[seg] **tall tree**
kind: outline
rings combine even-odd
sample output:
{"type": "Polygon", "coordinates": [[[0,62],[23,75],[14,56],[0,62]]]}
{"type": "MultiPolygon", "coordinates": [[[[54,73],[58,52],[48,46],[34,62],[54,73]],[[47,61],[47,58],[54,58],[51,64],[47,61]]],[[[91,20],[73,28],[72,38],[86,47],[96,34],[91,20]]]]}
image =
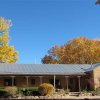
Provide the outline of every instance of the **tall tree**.
{"type": "Polygon", "coordinates": [[[55,46],[48,51],[48,55],[45,55],[42,59],[42,63],[46,64],[50,63],[48,64],[87,64],[100,62],[100,41],[98,40],[92,40],[85,37],[78,37],[80,38],[76,38],[68,42],[62,46],[55,46]]]}
{"type": "Polygon", "coordinates": [[[11,20],[6,20],[2,17],[0,17],[0,63],[13,63],[17,61],[18,59],[18,52],[14,51],[14,47],[13,46],[9,46],[9,37],[10,39],[9,34],[9,30],[12,25],[11,20]]]}
{"type": "Polygon", "coordinates": [[[96,4],[100,4],[100,0],[97,0],[96,3],[96,4]]]}

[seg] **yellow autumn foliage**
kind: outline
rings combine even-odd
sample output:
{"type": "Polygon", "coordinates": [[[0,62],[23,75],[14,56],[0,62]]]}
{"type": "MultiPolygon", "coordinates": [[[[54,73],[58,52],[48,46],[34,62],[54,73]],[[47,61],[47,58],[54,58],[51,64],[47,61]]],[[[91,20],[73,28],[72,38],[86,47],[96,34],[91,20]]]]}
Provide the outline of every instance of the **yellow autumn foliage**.
{"type": "Polygon", "coordinates": [[[44,83],[39,86],[39,91],[41,95],[45,95],[52,94],[54,90],[54,88],[52,84],[46,83],[44,83]]]}
{"type": "Polygon", "coordinates": [[[12,24],[11,25],[11,20],[6,20],[2,17],[0,17],[0,31],[4,32],[5,31],[6,31],[10,28],[12,24]]]}
{"type": "Polygon", "coordinates": [[[4,63],[2,62],[7,63],[13,63],[17,61],[18,59],[18,52],[14,51],[14,47],[13,46],[9,46],[9,31],[8,31],[11,26],[11,21],[9,20],[5,20],[5,19],[1,17],[0,20],[0,33],[2,33],[2,35],[0,37],[0,63],[4,63]]]}
{"type": "Polygon", "coordinates": [[[17,61],[18,59],[17,54],[18,56],[18,52],[16,52],[15,53],[14,48],[15,47],[9,46],[4,45],[0,47],[0,61],[8,63],[13,63],[17,61]]]}
{"type": "Polygon", "coordinates": [[[0,42],[2,42],[2,36],[0,36],[0,42]]]}
{"type": "Polygon", "coordinates": [[[76,38],[72,40],[61,46],[55,46],[48,51],[48,55],[45,55],[43,59],[42,60],[43,63],[48,64],[48,63],[53,64],[87,64],[100,62],[100,41],[96,40],[89,39],[84,37],[78,37],[80,38],[76,38]]]}

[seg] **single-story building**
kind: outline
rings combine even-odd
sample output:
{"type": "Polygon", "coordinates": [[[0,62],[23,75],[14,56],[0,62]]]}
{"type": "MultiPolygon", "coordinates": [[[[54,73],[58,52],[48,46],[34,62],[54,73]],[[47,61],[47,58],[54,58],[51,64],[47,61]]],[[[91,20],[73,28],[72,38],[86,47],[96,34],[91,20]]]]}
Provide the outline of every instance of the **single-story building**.
{"type": "Polygon", "coordinates": [[[92,89],[97,89],[95,88],[100,87],[100,63],[96,63],[98,64],[0,64],[0,87],[5,86],[10,86],[27,87],[38,86],[42,83],[49,83],[53,84],[55,88],[71,89],[69,90],[75,92],[77,91],[79,92],[85,89],[91,90],[92,89]]]}

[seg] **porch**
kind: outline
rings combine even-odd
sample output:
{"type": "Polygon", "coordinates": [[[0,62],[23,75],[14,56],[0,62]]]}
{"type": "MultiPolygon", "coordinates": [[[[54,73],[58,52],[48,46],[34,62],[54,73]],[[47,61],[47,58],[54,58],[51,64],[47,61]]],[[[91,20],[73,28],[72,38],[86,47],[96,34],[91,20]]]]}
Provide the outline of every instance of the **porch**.
{"type": "Polygon", "coordinates": [[[72,92],[80,92],[85,89],[89,89],[93,88],[89,82],[87,80],[87,75],[75,75],[71,76],[57,75],[18,75],[20,76],[16,75],[11,75],[13,76],[9,75],[11,76],[0,76],[0,87],[6,86],[10,86],[25,87],[32,87],[36,86],[37,88],[40,84],[45,83],[51,83],[54,87],[56,89],[65,89],[69,90],[68,89],[72,92]]]}

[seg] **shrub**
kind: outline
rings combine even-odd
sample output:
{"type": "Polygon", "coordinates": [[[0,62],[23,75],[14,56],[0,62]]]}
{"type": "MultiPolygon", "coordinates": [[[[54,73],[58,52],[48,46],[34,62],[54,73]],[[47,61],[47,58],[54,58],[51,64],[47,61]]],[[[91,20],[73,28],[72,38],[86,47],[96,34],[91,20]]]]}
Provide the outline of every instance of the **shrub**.
{"type": "Polygon", "coordinates": [[[31,95],[36,96],[40,95],[39,90],[38,92],[38,87],[29,87],[29,89],[27,90],[31,91],[31,95]]]}
{"type": "Polygon", "coordinates": [[[40,85],[39,88],[39,93],[42,95],[52,94],[54,89],[53,85],[48,83],[44,83],[40,85]]]}
{"type": "Polygon", "coordinates": [[[70,91],[70,89],[66,89],[65,92],[67,95],[70,91]]]}
{"type": "Polygon", "coordinates": [[[65,90],[63,89],[61,89],[56,93],[61,94],[65,94],[65,90]]]}
{"type": "Polygon", "coordinates": [[[96,91],[100,93],[100,87],[98,87],[97,89],[96,87],[96,91]]]}
{"type": "Polygon", "coordinates": [[[97,93],[95,94],[100,96],[100,87],[96,88],[95,92],[97,93]]]}
{"type": "Polygon", "coordinates": [[[5,90],[8,94],[8,95],[15,96],[13,95],[17,94],[17,87],[13,87],[9,86],[10,87],[6,87],[5,90]]]}
{"type": "Polygon", "coordinates": [[[0,87],[0,90],[4,90],[5,87],[0,87]]]}
{"type": "Polygon", "coordinates": [[[0,89],[0,97],[4,97],[6,93],[3,89],[0,89]]]}
{"type": "Polygon", "coordinates": [[[31,87],[25,88],[19,87],[18,90],[19,94],[21,94],[23,96],[30,96],[35,95],[33,96],[39,95],[38,88],[39,87],[31,87]]]}
{"type": "Polygon", "coordinates": [[[89,92],[93,95],[91,96],[94,96],[96,95],[96,91],[94,90],[89,92]]]}

